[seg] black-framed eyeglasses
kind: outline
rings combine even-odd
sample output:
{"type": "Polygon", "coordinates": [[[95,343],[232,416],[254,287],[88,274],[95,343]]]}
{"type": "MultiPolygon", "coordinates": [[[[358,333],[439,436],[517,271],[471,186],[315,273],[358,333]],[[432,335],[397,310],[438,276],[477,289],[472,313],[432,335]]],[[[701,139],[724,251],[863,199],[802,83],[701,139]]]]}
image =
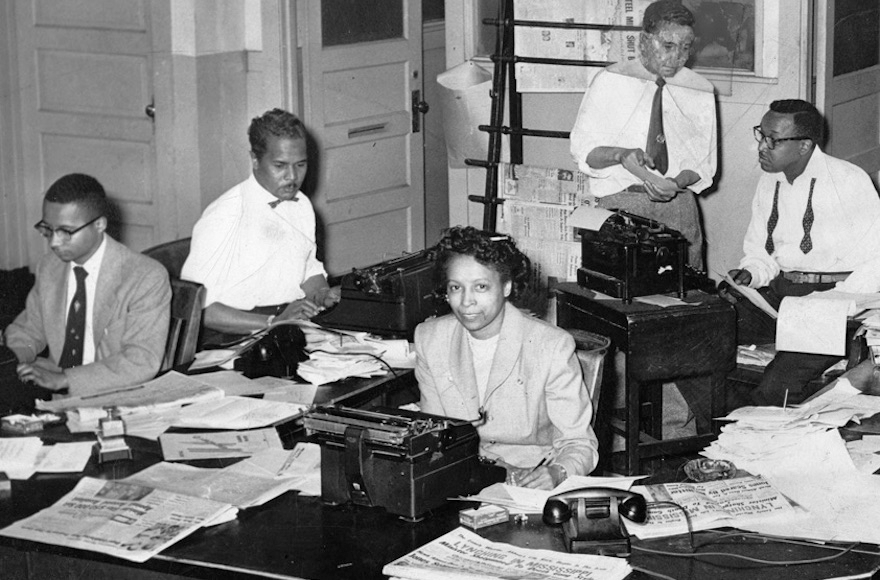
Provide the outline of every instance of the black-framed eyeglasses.
{"type": "Polygon", "coordinates": [[[757,142],[761,143],[762,141],[766,143],[768,149],[773,150],[778,143],[786,141],[793,141],[797,140],[810,139],[810,137],[803,136],[793,137],[775,138],[764,134],[760,126],[754,126],[753,131],[754,137],[757,142]]]}
{"type": "Polygon", "coordinates": [[[69,242],[74,235],[92,224],[102,217],[102,215],[98,215],[97,217],[79,227],[72,230],[64,227],[52,228],[42,220],[33,226],[45,239],[52,239],[53,236],[57,234],[63,243],[69,242]]]}

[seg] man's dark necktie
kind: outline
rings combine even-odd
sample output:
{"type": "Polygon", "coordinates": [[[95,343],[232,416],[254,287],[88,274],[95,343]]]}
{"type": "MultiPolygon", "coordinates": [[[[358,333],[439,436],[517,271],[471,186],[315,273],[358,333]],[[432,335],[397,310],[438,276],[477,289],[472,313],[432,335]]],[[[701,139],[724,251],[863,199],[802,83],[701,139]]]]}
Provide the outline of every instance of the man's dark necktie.
{"type": "Polygon", "coordinates": [[[767,220],[767,240],[764,244],[764,248],[768,254],[773,255],[773,250],[777,247],[773,243],[773,231],[779,222],[779,183],[777,180],[776,185],[776,191],[773,192],[773,209],[770,210],[770,219],[767,220]]]}
{"type": "Polygon", "coordinates": [[[70,305],[68,314],[64,346],[59,362],[59,366],[64,369],[82,365],[86,317],[86,297],[85,280],[88,273],[83,267],[75,266],[74,271],[76,279],[76,290],[70,305]]]}
{"type": "Polygon", "coordinates": [[[812,199],[816,178],[812,178],[808,198],[807,204],[802,221],[804,231],[804,235],[800,245],[801,250],[805,254],[809,253],[812,249],[812,242],[810,233],[814,220],[814,215],[812,205],[812,199]]]}
{"type": "Polygon", "coordinates": [[[656,78],[657,88],[653,100],[648,133],[646,149],[646,153],[652,157],[657,171],[665,175],[668,169],[668,154],[665,133],[664,135],[662,98],[663,88],[667,82],[661,77],[656,78]]]}

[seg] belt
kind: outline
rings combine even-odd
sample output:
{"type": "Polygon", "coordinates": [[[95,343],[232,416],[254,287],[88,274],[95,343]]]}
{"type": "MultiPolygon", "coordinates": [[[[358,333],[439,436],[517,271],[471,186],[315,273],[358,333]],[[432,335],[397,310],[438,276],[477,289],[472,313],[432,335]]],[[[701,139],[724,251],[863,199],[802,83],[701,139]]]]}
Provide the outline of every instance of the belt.
{"type": "Polygon", "coordinates": [[[844,280],[852,273],[850,272],[823,273],[792,271],[781,272],[783,277],[791,282],[799,284],[813,284],[836,283],[844,280]]]}

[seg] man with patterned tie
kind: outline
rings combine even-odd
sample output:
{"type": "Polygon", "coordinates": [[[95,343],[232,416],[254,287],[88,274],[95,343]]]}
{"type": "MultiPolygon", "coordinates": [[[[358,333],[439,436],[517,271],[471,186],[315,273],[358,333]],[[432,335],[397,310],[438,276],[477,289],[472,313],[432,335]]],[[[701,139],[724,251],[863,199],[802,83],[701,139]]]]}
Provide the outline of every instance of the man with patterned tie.
{"type": "Polygon", "coordinates": [[[590,193],[597,197],[600,207],[620,209],[659,221],[681,232],[689,240],[689,263],[696,268],[703,268],[703,237],[695,194],[711,186],[716,171],[717,145],[714,87],[710,82],[684,66],[690,55],[694,40],[694,15],[677,0],[660,0],[649,5],[645,10],[638,42],[639,58],[613,64],[597,74],[585,94],[571,136],[571,153],[580,170],[590,177],[590,193]],[[652,179],[644,178],[650,172],[652,179]]]}
{"type": "Polygon", "coordinates": [[[171,291],[166,270],[156,261],[130,250],[106,234],[108,207],[103,187],[94,177],[81,174],[68,174],[49,186],[43,201],[42,218],[35,227],[48,241],[51,250],[37,265],[35,284],[27,299],[26,308],[5,330],[5,343],[20,361],[17,370],[20,381],[57,393],[66,391],[71,395],[88,395],[144,382],[155,377],[162,361],[169,328],[171,291]],[[48,346],[48,357],[41,355],[48,346]]]}
{"type": "Polygon", "coordinates": [[[248,132],[251,148],[252,176],[222,195],[208,206],[194,228],[190,253],[182,269],[181,278],[202,283],[207,290],[202,343],[210,345],[223,343],[266,327],[276,320],[307,319],[339,301],[339,289],[329,287],[323,265],[316,257],[315,216],[310,200],[300,191],[308,168],[306,129],[297,116],[279,109],[274,109],[252,120],[248,132]]]}
{"type": "MultiPolygon", "coordinates": [[[[817,109],[805,100],[774,101],[759,125],[753,128],[758,145],[758,158],[762,171],[752,205],[752,215],[743,244],[744,254],[738,268],[728,273],[737,283],[757,289],[775,309],[785,296],[800,296],[833,288],[853,292],[878,292],[867,280],[876,276],[849,276],[852,272],[874,267],[880,234],[880,198],[869,176],[859,167],[826,154],[820,148],[824,133],[823,119],[817,109]]],[[[767,366],[759,386],[751,392],[752,402],[762,405],[782,405],[788,391],[788,402],[799,401],[804,386],[838,361],[840,357],[779,351],[774,360],[767,366]]],[[[775,321],[723,283],[720,287],[721,294],[736,304],[738,318],[738,344],[771,344],[775,339],[775,321]]]]}

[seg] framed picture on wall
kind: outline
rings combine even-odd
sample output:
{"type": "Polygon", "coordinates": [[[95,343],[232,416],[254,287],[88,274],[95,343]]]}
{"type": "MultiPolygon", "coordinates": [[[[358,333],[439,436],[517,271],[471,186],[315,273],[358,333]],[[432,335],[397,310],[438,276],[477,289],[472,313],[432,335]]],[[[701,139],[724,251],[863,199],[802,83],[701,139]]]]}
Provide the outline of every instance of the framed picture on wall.
{"type": "Polygon", "coordinates": [[[696,15],[695,31],[696,37],[693,56],[688,65],[693,68],[721,69],[752,73],[756,73],[756,38],[760,33],[757,25],[756,14],[761,6],[755,7],[761,0],[684,0],[683,3],[696,15]]]}

